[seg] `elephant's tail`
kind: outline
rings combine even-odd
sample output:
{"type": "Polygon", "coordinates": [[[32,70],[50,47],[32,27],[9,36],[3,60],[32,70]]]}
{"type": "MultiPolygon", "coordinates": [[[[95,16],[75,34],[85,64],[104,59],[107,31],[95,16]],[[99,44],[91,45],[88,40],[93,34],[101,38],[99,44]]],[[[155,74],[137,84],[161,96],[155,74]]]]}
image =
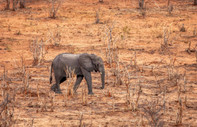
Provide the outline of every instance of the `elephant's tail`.
{"type": "Polygon", "coordinates": [[[51,85],[52,81],[52,65],[51,63],[50,72],[50,79],[49,80],[51,85]]]}

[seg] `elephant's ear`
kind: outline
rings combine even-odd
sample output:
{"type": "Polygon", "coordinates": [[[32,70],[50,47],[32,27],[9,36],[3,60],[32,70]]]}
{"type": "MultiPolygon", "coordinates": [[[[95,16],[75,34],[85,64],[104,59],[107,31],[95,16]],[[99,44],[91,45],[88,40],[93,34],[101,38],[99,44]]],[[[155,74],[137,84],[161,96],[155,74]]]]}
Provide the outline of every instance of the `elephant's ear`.
{"type": "Polygon", "coordinates": [[[91,55],[86,53],[82,54],[79,56],[79,63],[80,67],[84,68],[85,70],[89,71],[89,72],[94,70],[94,66],[92,62],[91,55]]]}

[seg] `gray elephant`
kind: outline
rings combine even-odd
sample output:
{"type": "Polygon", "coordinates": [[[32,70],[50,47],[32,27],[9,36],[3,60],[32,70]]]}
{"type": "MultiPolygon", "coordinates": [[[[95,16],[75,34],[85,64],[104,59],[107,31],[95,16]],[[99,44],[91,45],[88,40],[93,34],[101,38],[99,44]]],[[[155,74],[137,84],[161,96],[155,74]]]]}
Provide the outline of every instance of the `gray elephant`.
{"type": "Polygon", "coordinates": [[[55,57],[51,65],[50,78],[50,85],[52,82],[52,71],[54,71],[54,74],[56,82],[51,88],[55,93],[61,93],[60,86],[60,84],[70,77],[70,73],[73,72],[76,74],[76,81],[73,89],[75,93],[79,86],[79,85],[84,77],[86,81],[88,86],[88,94],[93,94],[92,89],[92,81],[91,72],[93,71],[102,73],[101,74],[101,79],[102,85],[101,89],[104,89],[105,83],[105,73],[104,64],[102,58],[93,54],[89,54],[85,53],[81,54],[74,54],[62,53],[64,54],[59,54],[59,55],[55,57]]]}

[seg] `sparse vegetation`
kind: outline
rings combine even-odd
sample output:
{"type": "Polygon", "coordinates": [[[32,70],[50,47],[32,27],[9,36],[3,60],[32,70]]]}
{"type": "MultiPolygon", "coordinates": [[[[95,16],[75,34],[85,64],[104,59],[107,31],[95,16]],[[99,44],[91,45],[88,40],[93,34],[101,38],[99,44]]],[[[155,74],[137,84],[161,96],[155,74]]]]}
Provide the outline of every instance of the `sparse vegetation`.
{"type": "Polygon", "coordinates": [[[50,7],[49,14],[49,18],[55,19],[57,17],[57,13],[62,3],[62,0],[49,0],[49,9],[50,7]]]}
{"type": "Polygon", "coordinates": [[[62,27],[57,24],[56,27],[53,28],[53,29],[49,27],[48,29],[47,38],[47,42],[51,43],[52,45],[57,46],[57,47],[61,45],[62,37],[62,32],[64,28],[65,27],[62,27]]]}
{"type": "Polygon", "coordinates": [[[44,60],[44,56],[46,52],[45,53],[44,46],[44,42],[41,38],[40,40],[36,39],[35,40],[34,39],[32,43],[31,43],[29,47],[30,47],[30,51],[32,52],[33,56],[33,65],[35,66],[36,65],[40,65],[40,63],[44,60]]]}
{"type": "MultiPolygon", "coordinates": [[[[25,0],[12,0],[12,4],[13,9],[11,10],[16,11],[18,7],[18,3],[19,4],[19,8],[25,8],[25,0]]],[[[11,1],[10,3],[11,0],[6,0],[6,3],[5,10],[9,10],[10,9],[10,5],[11,1]]]]}
{"type": "MultiPolygon", "coordinates": [[[[15,0],[5,0],[0,2],[1,13],[0,16],[0,51],[1,55],[0,60],[0,126],[4,127],[17,126],[23,127],[44,126],[86,126],[90,127],[97,126],[122,126],[126,127],[141,126],[163,127],[182,126],[193,126],[197,125],[196,97],[197,89],[196,85],[197,59],[196,30],[196,10],[195,1],[173,1],[123,0],[109,0],[105,1],[101,0],[93,1],[76,0],[72,1],[54,0],[49,0],[45,1],[39,0],[34,1],[15,0]],[[73,72],[69,73],[71,78],[61,84],[62,94],[57,94],[50,90],[49,79],[49,69],[52,61],[56,55],[61,53],[93,53],[103,58],[105,66],[105,88],[100,91],[100,75],[97,73],[92,73],[92,83],[94,95],[88,95],[87,86],[84,77],[76,93],[73,94],[73,86],[75,83],[76,77],[73,72]],[[23,8],[19,3],[23,1],[25,10],[23,8]],[[13,9],[17,11],[9,11],[13,9]]],[[[72,71],[69,68],[63,71],[72,71]]]]}

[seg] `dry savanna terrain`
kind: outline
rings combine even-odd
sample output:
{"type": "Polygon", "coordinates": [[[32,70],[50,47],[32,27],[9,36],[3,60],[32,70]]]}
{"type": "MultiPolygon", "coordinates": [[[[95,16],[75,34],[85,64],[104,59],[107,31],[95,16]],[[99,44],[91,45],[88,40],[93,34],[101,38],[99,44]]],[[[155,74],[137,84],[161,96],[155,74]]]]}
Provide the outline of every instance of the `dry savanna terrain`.
{"type": "Polygon", "coordinates": [[[93,127],[125,127],[142,126],[167,127],[172,126],[193,127],[197,127],[197,6],[195,6],[193,0],[168,0],[149,0],[145,0],[143,6],[139,7],[139,0],[104,0],[102,3],[97,0],[26,0],[25,8],[16,7],[15,11],[12,10],[12,1],[9,9],[5,9],[6,5],[6,0],[0,0],[0,7],[0,101],[0,127],[5,127],[9,126],[18,127],[93,127]],[[88,95],[87,85],[84,79],[75,94],[72,90],[75,80],[75,76],[61,84],[62,94],[56,94],[50,90],[51,84],[49,83],[50,65],[55,56],[61,53],[92,53],[102,57],[104,61],[106,74],[105,89],[100,89],[101,83],[99,73],[92,72],[93,88],[94,95],[88,95]]]}

